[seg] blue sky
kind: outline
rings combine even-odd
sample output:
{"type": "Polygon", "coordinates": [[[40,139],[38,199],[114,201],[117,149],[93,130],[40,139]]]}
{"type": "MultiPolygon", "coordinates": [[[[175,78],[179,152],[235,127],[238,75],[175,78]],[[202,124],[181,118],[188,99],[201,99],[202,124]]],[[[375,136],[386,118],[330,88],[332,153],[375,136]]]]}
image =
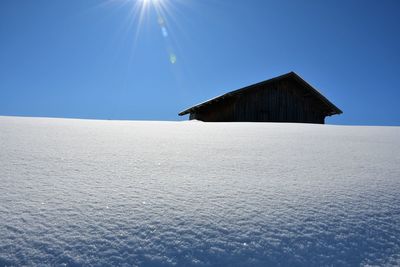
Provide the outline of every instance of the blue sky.
{"type": "Polygon", "coordinates": [[[60,1],[46,0],[1,0],[0,5],[0,115],[147,120],[183,120],[176,114],[181,110],[220,94],[294,70],[345,112],[341,115],[328,118],[326,123],[366,125],[400,125],[399,90],[400,60],[400,1],[281,1],[251,0],[247,1],[199,0],[157,0],[163,8],[158,10],[149,2],[141,20],[138,12],[141,2],[123,0],[105,1],[83,0],[60,1]]]}

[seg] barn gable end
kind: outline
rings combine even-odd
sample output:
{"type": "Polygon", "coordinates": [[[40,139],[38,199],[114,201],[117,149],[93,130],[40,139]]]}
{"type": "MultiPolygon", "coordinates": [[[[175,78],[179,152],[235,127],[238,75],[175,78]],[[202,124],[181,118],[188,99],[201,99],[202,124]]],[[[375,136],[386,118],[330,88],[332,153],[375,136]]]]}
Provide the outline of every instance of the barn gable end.
{"type": "Polygon", "coordinates": [[[180,113],[180,115],[190,114],[190,119],[212,122],[288,122],[317,123],[323,124],[326,116],[343,113],[334,105],[315,89],[294,72],[289,73],[257,84],[256,84],[234,91],[228,93],[192,107],[180,113]]]}

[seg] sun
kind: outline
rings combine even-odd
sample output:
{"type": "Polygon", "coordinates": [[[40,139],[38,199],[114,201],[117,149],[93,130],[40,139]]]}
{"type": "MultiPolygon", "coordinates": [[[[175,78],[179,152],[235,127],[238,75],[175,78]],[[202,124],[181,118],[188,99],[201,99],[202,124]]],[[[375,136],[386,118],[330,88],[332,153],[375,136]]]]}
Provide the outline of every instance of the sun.
{"type": "Polygon", "coordinates": [[[163,0],[139,0],[141,1],[143,5],[154,4],[158,4],[163,0]]]}

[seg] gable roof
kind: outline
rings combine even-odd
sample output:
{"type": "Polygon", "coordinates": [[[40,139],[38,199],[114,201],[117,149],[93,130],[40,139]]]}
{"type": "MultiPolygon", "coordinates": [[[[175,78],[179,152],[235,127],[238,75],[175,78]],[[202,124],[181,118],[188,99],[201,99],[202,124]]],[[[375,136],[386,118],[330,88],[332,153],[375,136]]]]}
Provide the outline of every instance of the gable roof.
{"type": "Polygon", "coordinates": [[[298,75],[294,72],[290,72],[283,75],[258,83],[236,90],[229,92],[206,101],[198,104],[187,109],[179,113],[178,115],[181,116],[191,113],[203,107],[211,104],[226,98],[234,96],[242,93],[251,89],[277,81],[286,79],[290,78],[294,79],[306,88],[316,97],[329,107],[329,111],[327,116],[344,113],[326,98],[312,86],[304,80],[298,75]]]}

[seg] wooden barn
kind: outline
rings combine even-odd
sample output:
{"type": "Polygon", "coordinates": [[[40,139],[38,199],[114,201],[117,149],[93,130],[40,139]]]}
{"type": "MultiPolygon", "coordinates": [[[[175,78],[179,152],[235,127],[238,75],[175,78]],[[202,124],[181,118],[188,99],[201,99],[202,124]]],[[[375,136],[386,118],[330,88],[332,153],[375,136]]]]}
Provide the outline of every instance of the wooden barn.
{"type": "Polygon", "coordinates": [[[343,112],[333,104],[314,88],[293,71],[286,74],[230,92],[194,106],[179,113],[180,116],[190,114],[189,118],[209,122],[284,122],[313,123],[324,124],[326,116],[332,116],[343,112]]]}

